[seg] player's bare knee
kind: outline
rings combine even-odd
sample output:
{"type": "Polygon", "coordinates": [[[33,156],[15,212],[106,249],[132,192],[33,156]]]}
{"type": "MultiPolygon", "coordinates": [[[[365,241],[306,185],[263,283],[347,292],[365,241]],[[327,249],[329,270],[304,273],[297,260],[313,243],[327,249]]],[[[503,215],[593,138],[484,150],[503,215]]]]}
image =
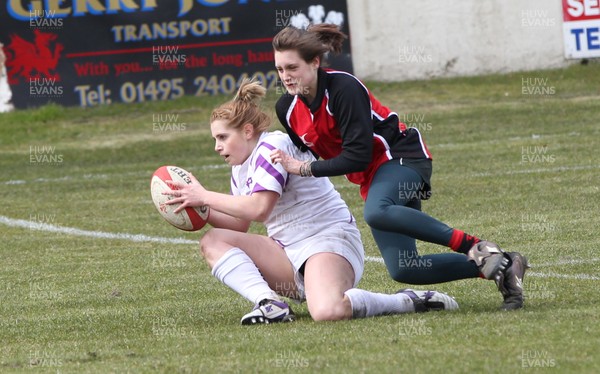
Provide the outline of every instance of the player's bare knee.
{"type": "Polygon", "coordinates": [[[207,262],[211,268],[217,261],[222,255],[217,249],[218,248],[217,244],[219,241],[219,234],[215,232],[215,229],[210,229],[204,234],[200,240],[200,250],[201,254],[207,262]]]}
{"type": "Polygon", "coordinates": [[[343,303],[341,298],[339,302],[331,303],[317,303],[317,305],[308,305],[309,312],[311,316],[314,321],[335,321],[347,319],[349,318],[347,311],[343,303]]]}
{"type": "Polygon", "coordinates": [[[345,319],[344,314],[342,313],[337,312],[334,310],[317,309],[319,310],[314,311],[310,311],[311,316],[313,320],[318,322],[323,321],[336,321],[345,319]]]}

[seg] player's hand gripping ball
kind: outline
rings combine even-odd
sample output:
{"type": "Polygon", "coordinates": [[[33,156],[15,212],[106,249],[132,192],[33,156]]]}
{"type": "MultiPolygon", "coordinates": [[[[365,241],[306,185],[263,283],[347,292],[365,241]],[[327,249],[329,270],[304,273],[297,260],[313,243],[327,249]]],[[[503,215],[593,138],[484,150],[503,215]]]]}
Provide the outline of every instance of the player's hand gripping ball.
{"type": "Polygon", "coordinates": [[[163,192],[172,190],[171,186],[167,185],[166,181],[178,182],[184,184],[192,184],[190,173],[183,169],[175,166],[162,166],[153,173],[151,181],[151,193],[152,199],[158,211],[163,218],[172,225],[182,230],[189,231],[196,231],[204,227],[207,222],[210,211],[208,206],[194,207],[187,207],[176,214],[174,211],[182,204],[166,204],[166,202],[174,198],[174,196],[164,195],[163,192]]]}

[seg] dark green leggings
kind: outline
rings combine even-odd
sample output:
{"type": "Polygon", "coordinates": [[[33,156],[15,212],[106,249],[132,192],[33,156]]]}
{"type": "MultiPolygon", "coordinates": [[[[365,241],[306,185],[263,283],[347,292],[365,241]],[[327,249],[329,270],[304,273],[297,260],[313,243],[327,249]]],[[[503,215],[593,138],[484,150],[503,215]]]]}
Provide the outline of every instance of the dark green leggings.
{"type": "Polygon", "coordinates": [[[380,167],[374,177],[369,190],[364,210],[364,217],[371,230],[391,277],[396,281],[411,284],[433,284],[468,278],[479,277],[479,271],[476,265],[463,254],[454,252],[419,256],[416,246],[416,239],[438,244],[448,247],[454,229],[421,211],[420,190],[423,184],[421,176],[413,169],[400,165],[399,160],[391,160],[380,167]]]}

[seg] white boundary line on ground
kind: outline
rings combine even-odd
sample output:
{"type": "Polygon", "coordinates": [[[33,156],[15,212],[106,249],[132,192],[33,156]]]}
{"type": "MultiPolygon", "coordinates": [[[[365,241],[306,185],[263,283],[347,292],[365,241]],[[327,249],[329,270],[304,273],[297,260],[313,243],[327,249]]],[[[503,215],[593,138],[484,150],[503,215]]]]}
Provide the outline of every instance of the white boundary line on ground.
{"type": "Polygon", "coordinates": [[[180,238],[172,238],[156,237],[140,234],[118,233],[114,233],[99,231],[93,231],[67,227],[58,226],[50,224],[32,221],[18,219],[14,219],[0,215],[0,223],[4,224],[11,227],[23,228],[32,230],[58,233],[70,235],[96,238],[101,239],[117,239],[135,242],[155,242],[163,244],[197,244],[198,241],[180,238]]]}
{"type": "Polygon", "coordinates": [[[553,266],[568,265],[589,264],[600,261],[600,258],[593,258],[591,259],[574,259],[562,260],[551,263],[549,263],[537,264],[536,267],[548,267],[553,266]]]}
{"type": "Polygon", "coordinates": [[[573,274],[571,275],[552,272],[545,272],[547,273],[539,272],[527,272],[527,276],[539,277],[542,278],[562,278],[566,279],[585,280],[600,280],[600,277],[587,274],[573,274]]]}
{"type": "MultiPolygon", "coordinates": [[[[572,166],[564,166],[549,168],[528,169],[504,171],[493,173],[487,173],[489,172],[471,174],[473,176],[495,176],[521,174],[529,174],[547,172],[555,172],[572,171],[594,169],[600,168],[600,165],[574,165],[572,166]]],[[[30,183],[60,182],[77,180],[80,178],[69,176],[63,176],[65,177],[51,178],[37,178],[29,181],[20,179],[1,181],[0,184],[9,185],[18,185],[30,183]]],[[[218,169],[229,167],[226,163],[222,164],[211,164],[198,167],[197,169],[203,170],[218,169]]],[[[105,179],[109,177],[105,174],[83,174],[81,179],[105,179]]],[[[139,172],[129,174],[140,174],[139,172]]]]}
{"type": "MultiPolygon", "coordinates": [[[[105,179],[109,178],[107,174],[82,174],[84,175],[72,176],[70,175],[61,177],[51,178],[37,178],[29,181],[20,179],[10,180],[0,182],[0,184],[9,185],[19,185],[31,183],[63,182],[67,182],[79,180],[84,180],[105,179]]],[[[225,163],[221,164],[212,164],[200,166],[193,169],[194,170],[209,170],[229,168],[230,166],[225,163]]],[[[146,172],[131,172],[119,174],[122,176],[125,175],[147,175],[148,179],[149,179],[151,175],[151,170],[146,172]]]]}
{"type": "Polygon", "coordinates": [[[527,169],[519,170],[514,170],[495,172],[487,172],[475,173],[474,176],[479,177],[497,176],[506,175],[531,174],[536,173],[553,172],[574,171],[583,170],[596,169],[600,168],[600,165],[574,165],[572,166],[561,166],[550,168],[527,169]]]}
{"type": "MultiPolygon", "coordinates": [[[[193,240],[182,238],[170,238],[150,236],[141,234],[119,233],[85,230],[76,228],[59,226],[46,223],[11,218],[4,216],[0,216],[0,223],[10,227],[23,228],[31,230],[50,232],[76,236],[88,237],[102,239],[115,239],[136,242],[152,242],[164,244],[186,244],[197,245],[199,240],[193,240]]],[[[530,272],[526,275],[535,277],[548,278],[558,278],[582,280],[600,280],[600,277],[587,274],[574,274],[570,275],[551,272],[544,273],[536,272],[530,272]]],[[[547,267],[559,265],[590,263],[600,261],[597,257],[589,260],[571,260],[559,261],[555,263],[550,263],[534,265],[535,268],[547,267]]],[[[383,259],[379,257],[366,256],[364,261],[371,262],[384,263],[383,259]]]]}

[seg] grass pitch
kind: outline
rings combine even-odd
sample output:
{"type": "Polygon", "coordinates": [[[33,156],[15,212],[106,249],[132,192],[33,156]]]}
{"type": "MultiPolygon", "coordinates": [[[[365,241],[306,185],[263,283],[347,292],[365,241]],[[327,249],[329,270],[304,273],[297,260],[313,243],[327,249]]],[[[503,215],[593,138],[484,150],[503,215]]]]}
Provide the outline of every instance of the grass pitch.
{"type": "MultiPolygon", "coordinates": [[[[429,286],[455,296],[462,309],[455,312],[392,316],[332,323],[314,323],[303,305],[293,307],[300,318],[293,324],[241,327],[238,320],[253,306],[212,277],[194,242],[202,233],[182,233],[159,218],[148,193],[150,176],[159,165],[174,164],[190,170],[209,188],[227,193],[229,170],[214,153],[207,122],[211,108],[229,98],[221,97],[184,98],[176,101],[88,108],[45,107],[0,115],[1,270],[0,275],[0,372],[63,373],[209,373],[232,372],[414,373],[536,372],[595,373],[600,371],[599,265],[600,189],[600,64],[563,69],[481,77],[369,85],[381,101],[397,111],[404,122],[421,130],[434,157],[433,198],[423,204],[423,210],[455,227],[499,243],[505,249],[525,253],[533,266],[525,279],[526,309],[514,312],[499,312],[501,297],[492,282],[474,279],[429,286]]],[[[356,187],[339,177],[332,179],[359,220],[368,257],[378,257],[378,251],[362,218],[362,204],[356,187]]],[[[369,261],[359,287],[388,293],[407,286],[390,280],[382,263],[369,261]]],[[[418,243],[421,253],[441,253],[448,249],[427,243],[418,243]]],[[[271,109],[276,98],[273,92],[264,105],[271,109]]],[[[265,232],[258,224],[251,231],[265,232]]]]}

